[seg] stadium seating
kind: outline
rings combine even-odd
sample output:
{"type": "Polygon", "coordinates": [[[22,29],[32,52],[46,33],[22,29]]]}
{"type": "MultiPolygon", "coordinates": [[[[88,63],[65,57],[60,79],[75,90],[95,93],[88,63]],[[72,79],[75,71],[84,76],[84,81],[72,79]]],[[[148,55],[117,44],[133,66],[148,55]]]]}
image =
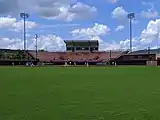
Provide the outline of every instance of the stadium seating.
{"type": "Polygon", "coordinates": [[[30,60],[34,58],[30,56],[30,53],[29,55],[27,51],[25,52],[21,50],[16,50],[4,49],[0,49],[0,60],[4,61],[7,60],[28,60],[29,59],[30,60]]]}
{"type": "MultiPolygon", "coordinates": [[[[124,52],[110,52],[112,53],[108,52],[38,52],[38,59],[43,62],[62,62],[69,61],[82,62],[86,61],[93,62],[97,62],[108,61],[109,59],[113,59],[121,55],[124,52]]],[[[37,55],[36,54],[35,51],[30,51],[32,52],[28,52],[33,56],[37,55]]]]}

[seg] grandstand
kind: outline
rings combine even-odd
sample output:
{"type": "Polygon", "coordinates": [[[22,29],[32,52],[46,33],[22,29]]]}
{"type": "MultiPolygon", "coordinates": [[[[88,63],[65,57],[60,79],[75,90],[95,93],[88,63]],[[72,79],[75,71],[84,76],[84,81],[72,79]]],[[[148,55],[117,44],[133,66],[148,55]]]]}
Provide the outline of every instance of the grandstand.
{"type": "Polygon", "coordinates": [[[0,65],[13,65],[11,64],[18,65],[24,65],[26,62],[31,61],[34,63],[36,63],[36,61],[34,57],[27,51],[23,52],[25,51],[20,50],[16,50],[4,49],[0,49],[0,65]]]}
{"type": "MultiPolygon", "coordinates": [[[[66,52],[38,52],[38,55],[39,61],[46,63],[51,63],[59,65],[63,65],[67,63],[67,64],[69,63],[79,65],[83,65],[87,63],[93,65],[95,65],[101,63],[107,64],[111,59],[115,59],[125,53],[127,52],[125,51],[111,51],[107,52],[99,51],[99,43],[98,41],[80,40],[79,41],[77,40],[73,41],[69,40],[70,41],[65,40],[66,48],[66,52]]],[[[34,56],[37,54],[33,51],[30,51],[30,53],[33,57],[34,56]]]]}

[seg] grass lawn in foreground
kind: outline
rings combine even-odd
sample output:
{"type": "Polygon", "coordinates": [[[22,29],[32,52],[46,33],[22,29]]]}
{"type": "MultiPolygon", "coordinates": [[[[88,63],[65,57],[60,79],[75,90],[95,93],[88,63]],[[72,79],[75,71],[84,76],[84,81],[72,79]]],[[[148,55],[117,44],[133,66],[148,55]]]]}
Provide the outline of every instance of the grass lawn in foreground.
{"type": "Polygon", "coordinates": [[[0,67],[0,120],[156,120],[160,119],[160,67],[128,67],[94,68],[61,68],[55,67],[41,68],[9,67],[0,67]]]}

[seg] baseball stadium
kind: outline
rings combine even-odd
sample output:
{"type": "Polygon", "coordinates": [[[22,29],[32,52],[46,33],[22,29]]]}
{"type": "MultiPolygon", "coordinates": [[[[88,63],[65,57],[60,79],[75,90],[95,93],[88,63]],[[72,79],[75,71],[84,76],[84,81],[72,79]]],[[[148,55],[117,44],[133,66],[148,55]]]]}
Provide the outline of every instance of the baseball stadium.
{"type": "Polygon", "coordinates": [[[160,74],[160,32],[160,0],[70,0],[0,0],[0,120],[160,120],[160,79],[158,78],[160,74]]]}
{"type": "Polygon", "coordinates": [[[159,50],[149,50],[151,49],[131,52],[128,50],[124,51],[99,51],[99,42],[95,40],[65,40],[66,48],[66,52],[52,52],[35,50],[20,50],[0,49],[0,73],[1,77],[0,82],[0,120],[158,120],[160,116],[159,116],[158,112],[160,109],[159,97],[160,89],[159,87],[160,81],[158,80],[160,68],[157,66],[160,65],[159,50]]]}

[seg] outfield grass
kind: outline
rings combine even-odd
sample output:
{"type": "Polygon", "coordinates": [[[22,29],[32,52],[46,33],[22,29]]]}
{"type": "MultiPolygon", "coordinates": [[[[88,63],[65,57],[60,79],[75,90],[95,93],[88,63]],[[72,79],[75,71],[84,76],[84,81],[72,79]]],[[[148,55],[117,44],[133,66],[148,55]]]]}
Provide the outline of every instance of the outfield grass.
{"type": "Polygon", "coordinates": [[[22,67],[18,68],[6,67],[0,67],[0,120],[159,120],[160,118],[160,67],[128,67],[106,68],[54,68],[50,67],[46,68],[26,68],[22,67]]]}

